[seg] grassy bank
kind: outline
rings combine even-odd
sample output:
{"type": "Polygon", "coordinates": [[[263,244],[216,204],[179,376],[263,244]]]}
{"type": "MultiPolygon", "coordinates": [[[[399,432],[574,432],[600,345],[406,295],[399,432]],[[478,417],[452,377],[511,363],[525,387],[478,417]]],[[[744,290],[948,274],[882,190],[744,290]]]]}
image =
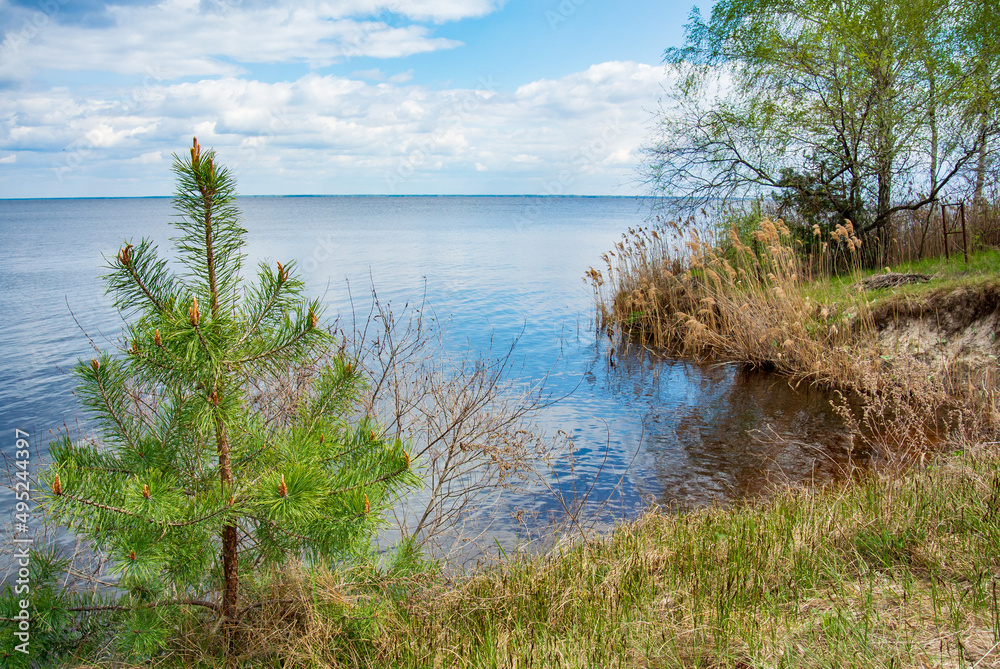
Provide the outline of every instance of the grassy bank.
{"type": "Polygon", "coordinates": [[[605,268],[589,270],[603,329],[621,346],[648,346],[684,357],[741,363],[856,396],[864,412],[846,418],[868,424],[866,430],[898,435],[891,440],[925,448],[927,432],[944,434],[961,422],[967,429],[964,436],[973,440],[979,430],[991,431],[1000,421],[996,367],[996,318],[1000,308],[1000,252],[984,248],[972,254],[967,266],[960,258],[927,260],[873,271],[861,269],[861,243],[849,223],[838,227],[829,238],[802,239],[779,221],[764,219],[757,229],[706,240],[673,224],[630,230],[605,258],[605,268]],[[924,282],[874,290],[862,287],[874,274],[924,274],[924,282]],[[979,341],[962,339],[972,325],[980,326],[979,341]],[[950,338],[959,341],[960,346],[943,346],[950,338]]]}
{"type": "Polygon", "coordinates": [[[859,354],[879,357],[875,340],[880,317],[903,304],[917,304],[932,296],[960,290],[979,292],[1000,281],[1000,251],[984,248],[972,253],[967,264],[959,258],[932,258],[874,270],[861,268],[861,242],[850,225],[837,228],[829,240],[816,239],[802,241],[783,222],[762,219],[759,228],[737,234],[735,230],[706,239],[672,224],[630,230],[604,258],[605,268],[588,270],[603,326],[627,343],[643,345],[684,356],[740,362],[772,369],[792,377],[814,380],[830,386],[849,386],[856,375],[859,354]],[[880,289],[862,289],[863,282],[883,273],[923,275],[926,281],[880,289]],[[844,366],[840,355],[847,347],[856,364],[844,366]]]}
{"type": "Polygon", "coordinates": [[[859,297],[875,308],[904,298],[922,299],[936,292],[948,292],[958,289],[982,286],[997,281],[1000,270],[1000,249],[978,249],[970,254],[967,265],[960,255],[947,259],[942,256],[909,262],[899,263],[888,269],[894,272],[905,274],[921,274],[932,278],[928,281],[859,293],[856,282],[881,273],[885,270],[867,270],[844,275],[818,277],[802,288],[805,295],[817,303],[825,303],[848,309],[859,297]]]}
{"type": "Polygon", "coordinates": [[[689,238],[681,249],[662,229],[632,230],[607,257],[607,269],[590,272],[606,328],[623,345],[650,345],[690,357],[742,362],[845,391],[842,413],[851,430],[883,453],[880,469],[820,487],[781,489],[765,499],[694,510],[656,509],[602,537],[567,541],[549,555],[505,554],[469,573],[454,574],[408,553],[388,567],[346,566],[333,570],[290,567],[261,576],[249,587],[231,655],[224,656],[220,627],[205,627],[203,613],[184,619],[151,665],[167,667],[707,667],[1000,667],[1000,452],[997,448],[997,397],[995,377],[955,367],[945,375],[925,356],[905,349],[888,352],[885,335],[890,323],[939,318],[939,311],[957,309],[941,295],[981,296],[986,310],[994,299],[996,252],[975,253],[968,269],[958,263],[890,268],[897,272],[934,274],[931,283],[872,291],[857,289],[867,275],[855,260],[858,242],[849,227],[840,229],[831,244],[830,264],[845,269],[836,279],[814,275],[802,261],[795,241],[780,222],[766,221],[751,239],[735,236],[722,245],[689,238]]]}
{"type": "MultiPolygon", "coordinates": [[[[766,502],[677,513],[658,509],[598,540],[573,544],[546,557],[510,556],[469,575],[451,578],[416,564],[392,574],[369,571],[279,575],[254,590],[253,615],[246,618],[236,665],[248,667],[529,667],[983,667],[1000,665],[1000,462],[993,447],[971,447],[902,474],[881,474],[820,489],[788,489],[766,502]]],[[[170,640],[170,654],[153,664],[175,667],[222,666],[215,634],[192,623],[189,631],[170,640]]]]}

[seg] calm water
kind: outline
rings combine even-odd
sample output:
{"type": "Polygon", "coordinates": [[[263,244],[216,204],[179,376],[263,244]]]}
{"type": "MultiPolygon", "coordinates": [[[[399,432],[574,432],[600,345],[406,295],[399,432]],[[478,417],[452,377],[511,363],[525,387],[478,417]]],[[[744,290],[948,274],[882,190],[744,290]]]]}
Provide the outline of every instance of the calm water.
{"type": "MultiPolygon", "coordinates": [[[[548,390],[567,397],[540,414],[539,423],[552,434],[560,428],[572,436],[578,450],[574,471],[563,465],[552,482],[569,496],[592,488],[591,502],[613,497],[612,514],[629,514],[645,501],[699,505],[755,493],[774,480],[807,481],[834,476],[847,462],[848,446],[826,398],[765,375],[746,374],[731,366],[699,366],[676,361],[629,357],[610,367],[603,337],[593,332],[591,290],[581,277],[628,227],[644,223],[644,204],[621,198],[416,197],[319,197],[311,198],[246,198],[239,201],[248,233],[248,262],[297,259],[311,293],[324,296],[329,316],[348,311],[353,291],[355,304],[367,298],[371,284],[395,304],[425,300],[439,317],[451,317],[447,342],[456,352],[500,350],[520,335],[515,354],[519,378],[530,382],[548,375],[548,390]]],[[[171,207],[168,199],[0,201],[0,315],[0,422],[3,453],[12,455],[15,428],[27,430],[43,449],[53,431],[79,421],[69,370],[79,357],[91,357],[91,343],[110,349],[121,325],[102,290],[102,255],[114,256],[124,239],[153,238],[164,249],[169,248],[171,207]]],[[[558,508],[552,495],[540,488],[505,501],[544,514],[558,508]]],[[[9,508],[8,493],[1,491],[0,507],[9,508]]]]}

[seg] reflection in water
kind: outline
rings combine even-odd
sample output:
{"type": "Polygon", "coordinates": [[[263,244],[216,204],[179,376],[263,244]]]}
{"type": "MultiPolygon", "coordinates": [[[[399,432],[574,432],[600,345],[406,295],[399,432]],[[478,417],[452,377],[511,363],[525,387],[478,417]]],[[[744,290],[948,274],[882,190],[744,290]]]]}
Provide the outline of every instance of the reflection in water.
{"type": "Polygon", "coordinates": [[[635,482],[643,498],[662,504],[701,505],[717,501],[724,502],[764,493],[776,483],[818,483],[842,477],[858,464],[851,458],[852,440],[832,403],[834,396],[802,384],[795,388],[784,378],[732,364],[718,365],[693,364],[635,350],[605,365],[610,391],[641,411],[645,435],[643,440],[644,468],[650,475],[635,482]]]}
{"type": "MultiPolygon", "coordinates": [[[[575,447],[573,459],[560,459],[550,472],[547,487],[506,499],[509,508],[528,511],[530,520],[521,535],[544,536],[546,528],[559,523],[569,532],[604,530],[654,504],[670,508],[691,508],[765,496],[779,484],[819,484],[844,478],[867,464],[852,453],[853,438],[833,404],[837,396],[802,384],[794,388],[786,379],[733,364],[698,364],[638,350],[608,352],[606,337],[590,335],[587,364],[582,383],[568,400],[574,408],[575,427],[569,432],[575,447]]],[[[492,526],[491,533],[511,544],[510,525],[500,521],[492,526]]],[[[544,419],[560,426],[558,405],[544,419]]],[[[538,543],[540,550],[551,545],[551,540],[538,543]]]]}

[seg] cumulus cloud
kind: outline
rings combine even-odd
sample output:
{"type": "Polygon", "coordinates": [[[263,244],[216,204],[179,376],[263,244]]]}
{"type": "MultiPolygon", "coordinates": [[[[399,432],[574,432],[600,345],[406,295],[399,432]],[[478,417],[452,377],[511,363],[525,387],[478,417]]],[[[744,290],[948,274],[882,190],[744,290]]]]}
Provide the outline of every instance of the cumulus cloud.
{"type": "Polygon", "coordinates": [[[459,41],[433,36],[432,29],[419,21],[441,22],[480,16],[495,10],[499,3],[483,0],[391,0],[380,2],[367,0],[274,2],[246,0],[162,0],[156,3],[110,3],[99,7],[86,2],[83,9],[68,0],[46,0],[33,7],[8,6],[1,12],[7,29],[0,44],[0,81],[26,81],[39,69],[110,72],[129,75],[153,73],[165,80],[196,76],[235,76],[245,73],[244,65],[263,63],[301,63],[318,68],[356,57],[395,58],[460,46],[459,41]]]}
{"type": "Polygon", "coordinates": [[[477,88],[436,90],[410,83],[308,74],[293,81],[268,83],[235,76],[180,83],[151,82],[140,90],[122,90],[114,97],[90,97],[61,88],[0,98],[0,151],[32,157],[32,165],[62,185],[124,165],[135,177],[163,172],[162,161],[187,144],[193,134],[237,169],[243,193],[301,192],[326,193],[514,192],[531,193],[612,192],[630,177],[654,107],[666,75],[662,68],[634,62],[607,62],[559,79],[537,81],[505,93],[493,82],[484,79],[477,88]],[[491,179],[488,186],[477,187],[474,179],[491,179]]]}
{"type": "Polygon", "coordinates": [[[388,72],[368,62],[351,76],[323,75],[323,67],[358,57],[389,59],[457,47],[462,43],[438,35],[438,24],[489,15],[501,8],[507,0],[5,0],[0,8],[0,164],[5,166],[0,196],[120,194],[163,194],[171,179],[163,164],[195,134],[237,169],[243,193],[441,192],[611,192],[630,177],[665,75],[661,67],[622,61],[605,62],[557,79],[539,79],[509,91],[486,79],[476,87],[438,89],[414,83],[413,70],[388,72]],[[88,78],[88,86],[34,83],[43,72],[47,81],[72,82],[77,75],[88,78]],[[308,66],[281,69],[289,79],[274,81],[275,69],[261,70],[263,66],[308,66]]]}

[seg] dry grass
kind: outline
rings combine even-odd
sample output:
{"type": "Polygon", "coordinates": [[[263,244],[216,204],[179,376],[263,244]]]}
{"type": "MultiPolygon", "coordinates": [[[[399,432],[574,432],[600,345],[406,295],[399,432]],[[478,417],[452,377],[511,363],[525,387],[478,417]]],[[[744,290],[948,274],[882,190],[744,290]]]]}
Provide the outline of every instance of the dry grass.
{"type": "MultiPolygon", "coordinates": [[[[591,268],[588,275],[594,288],[603,325],[613,333],[625,335],[627,341],[687,356],[740,362],[775,371],[800,380],[817,381],[831,386],[848,387],[856,365],[858,339],[869,332],[866,301],[858,299],[852,310],[831,310],[804,295],[800,288],[811,276],[783,222],[764,219],[748,245],[733,231],[727,241],[703,241],[695,232],[684,236],[676,226],[667,225],[630,231],[605,258],[606,268],[602,271],[591,268]]],[[[860,243],[849,226],[838,228],[833,239],[825,243],[832,262],[846,262],[860,276],[856,261],[860,243]]]]}
{"type": "MultiPolygon", "coordinates": [[[[247,667],[859,667],[987,667],[1000,665],[1000,462],[995,447],[966,445],[961,451],[903,473],[874,474],[821,488],[786,489],[763,502],[685,512],[654,510],[598,540],[567,545],[545,556],[514,555],[464,576],[451,576],[417,567],[411,570],[286,572],[263,579],[248,600],[259,614],[245,617],[241,643],[229,666],[247,667]]],[[[171,643],[171,651],[151,664],[165,667],[223,667],[215,633],[192,622],[171,643]]]]}
{"type": "Polygon", "coordinates": [[[830,239],[822,239],[816,227],[808,256],[783,222],[764,218],[748,238],[732,229],[726,239],[705,240],[673,223],[629,231],[605,258],[604,270],[590,269],[587,275],[594,289],[602,327],[622,346],[647,346],[683,356],[745,364],[841,392],[841,412],[860,437],[885,454],[920,457],[957,428],[969,440],[1000,423],[1000,397],[995,360],[983,355],[975,365],[956,355],[934,355],[891,347],[884,333],[887,321],[925,313],[938,321],[952,313],[964,325],[997,309],[996,291],[987,284],[966,290],[961,284],[947,288],[954,297],[943,297],[932,289],[908,302],[884,298],[858,288],[864,275],[860,265],[860,243],[849,221],[835,229],[830,239]],[[840,287],[836,290],[817,288],[834,282],[840,287]]]}

